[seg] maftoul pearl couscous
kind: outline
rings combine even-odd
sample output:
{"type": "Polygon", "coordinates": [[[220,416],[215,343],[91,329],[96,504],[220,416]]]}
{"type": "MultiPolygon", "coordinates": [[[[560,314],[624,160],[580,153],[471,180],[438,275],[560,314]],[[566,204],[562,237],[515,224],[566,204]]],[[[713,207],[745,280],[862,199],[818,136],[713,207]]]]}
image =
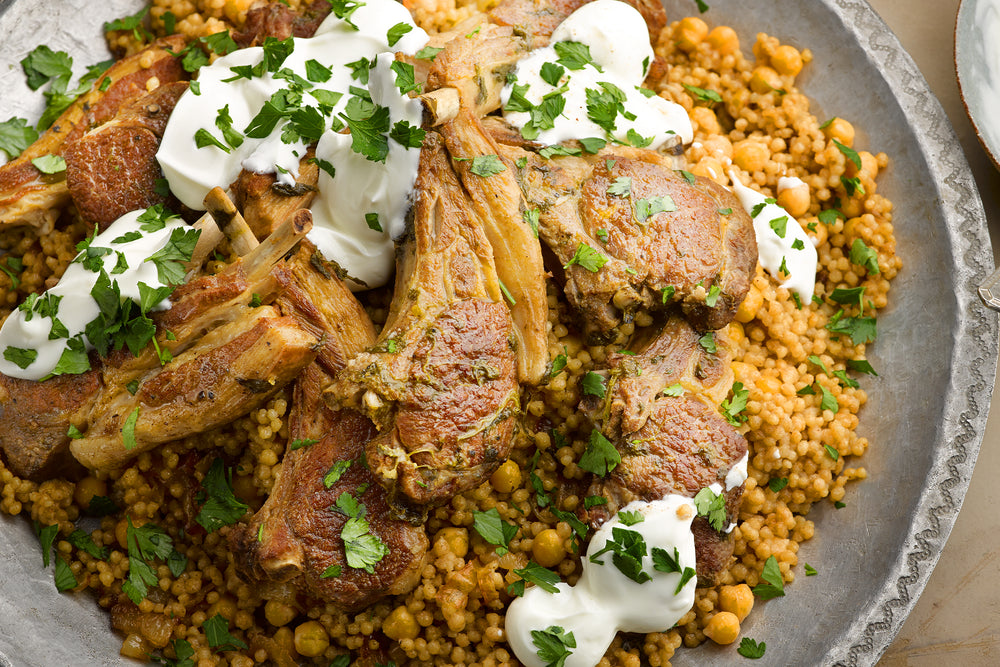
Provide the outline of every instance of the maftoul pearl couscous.
{"type": "MultiPolygon", "coordinates": [[[[588,346],[573,327],[560,290],[552,283],[548,290],[550,359],[565,355],[565,366],[523,400],[527,427],[518,433],[512,456],[485,483],[431,512],[426,524],[432,551],[416,586],[409,594],[387,598],[360,612],[348,613],[282,584],[250,585],[238,576],[227,543],[228,526],[211,533],[189,531],[201,483],[217,453],[234,462],[234,493],[255,512],[271,490],[288,442],[289,395],[279,395],[262,408],[218,430],[160,446],[112,474],[37,483],[19,479],[0,463],[0,511],[59,527],[55,546],[77,580],[76,592],[90,590],[123,638],[122,655],[143,660],[154,653],[174,660],[186,644],[197,667],[228,665],[364,664],[492,666],[517,664],[505,640],[504,611],[511,598],[505,587],[520,578],[512,572],[534,559],[574,585],[582,572],[571,526],[550,511],[574,512],[584,502],[566,482],[586,477],[578,465],[591,426],[578,409],[584,375],[622,345],[588,346]],[[128,524],[138,527],[151,523],[165,530],[189,565],[177,575],[162,561],[153,567],[159,584],[136,606],[121,591],[129,572],[128,524]],[[94,497],[111,497],[119,508],[90,533],[101,558],[67,540],[94,497]],[[519,530],[502,556],[473,529],[473,512],[493,510],[519,530]],[[218,646],[202,626],[219,615],[238,644],[218,646]]],[[[778,202],[798,220],[818,250],[816,297],[805,304],[760,269],[727,334],[735,343],[734,377],[749,392],[742,429],[750,443],[749,476],[739,520],[733,530],[735,558],[715,588],[699,588],[693,608],[670,631],[617,638],[598,665],[665,666],[681,645],[737,642],[766,561],[773,556],[786,584],[807,573],[796,552],[817,528],[807,515],[816,502],[849,503],[847,483],[867,477],[859,462],[870,443],[857,432],[859,411],[866,401],[865,337],[853,340],[838,313],[849,307],[830,298],[836,290],[863,287],[863,316],[874,317],[887,303],[890,283],[902,264],[895,252],[891,202],[879,194],[876,179],[890,159],[875,146],[857,145],[851,118],[816,118],[795,79],[812,62],[812,54],[760,33],[749,46],[731,28],[688,16],[665,27],[654,45],[658,61],[645,85],[688,110],[696,138],[685,150],[687,170],[729,186],[729,175],[778,202]],[[779,179],[795,179],[779,192],[779,179]]],[[[0,274],[0,321],[28,296],[54,284],[75,254],[74,246],[88,231],[71,208],[63,212],[55,230],[42,236],[29,229],[0,230],[0,248],[22,261],[22,270],[0,274]]],[[[168,22],[185,35],[198,38],[242,25],[251,0],[152,0],[150,11],[152,32],[162,35],[168,22]]],[[[417,23],[433,34],[481,14],[494,3],[447,0],[413,0],[409,5],[417,23]]],[[[125,29],[106,35],[116,54],[136,53],[147,38],[125,29]]],[[[384,289],[362,297],[377,326],[386,319],[389,294],[384,289]]],[[[619,331],[620,342],[654,319],[642,311],[619,331]]],[[[218,273],[229,259],[225,245],[205,270],[218,273]]]]}

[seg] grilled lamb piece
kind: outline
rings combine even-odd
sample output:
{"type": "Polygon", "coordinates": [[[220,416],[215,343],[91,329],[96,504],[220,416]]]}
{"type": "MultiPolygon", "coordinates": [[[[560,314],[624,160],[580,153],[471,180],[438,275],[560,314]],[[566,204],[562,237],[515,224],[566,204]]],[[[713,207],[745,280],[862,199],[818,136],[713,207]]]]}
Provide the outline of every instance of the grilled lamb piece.
{"type": "Polygon", "coordinates": [[[66,163],[66,184],[73,201],[85,221],[103,230],[125,213],[168,202],[167,197],[156,193],[156,181],[163,177],[156,156],[169,115],[188,86],[187,82],[175,82],[161,86],[125,107],[111,120],[89,131],[77,140],[69,143],[63,153],[66,163]]]}
{"type": "MultiPolygon", "coordinates": [[[[652,339],[632,345],[636,355],[614,354],[608,359],[607,390],[604,399],[589,397],[582,406],[620,453],[622,461],[604,478],[596,478],[587,493],[606,497],[609,504],[582,511],[584,517],[596,528],[633,500],[654,501],[672,493],[693,498],[702,488],[718,483],[725,496],[727,524],[736,520],[745,484],[727,489],[726,474],[748,453],[746,440],[720,414],[717,407],[726,397],[732,384],[730,343],[724,329],[713,334],[717,352],[709,353],[699,341],[703,337],[679,316],[670,317],[652,339]],[[664,390],[679,383],[685,391],[679,396],[667,396],[664,390]]],[[[713,529],[706,518],[699,515],[692,524],[696,545],[697,569],[700,581],[707,585],[728,565],[734,547],[728,533],[713,529]]]]}
{"type": "Polygon", "coordinates": [[[502,153],[510,160],[527,159],[526,167],[517,174],[529,206],[540,211],[539,236],[559,262],[551,270],[562,278],[567,299],[577,310],[585,333],[594,341],[614,339],[614,330],[637,309],[665,310],[677,301],[693,326],[702,331],[720,328],[730,322],[750,287],[758,256],[752,221],[733,194],[708,179],[687,176],[675,171],[669,158],[656,152],[619,146],[581,157],[566,156],[547,159],[521,147],[501,144],[502,153]],[[579,259],[579,252],[595,252],[607,262],[598,266],[579,259]]]}
{"type": "Polygon", "coordinates": [[[256,0],[247,13],[243,29],[234,33],[233,38],[240,48],[262,45],[267,36],[283,41],[289,37],[312,37],[321,23],[331,11],[331,4],[326,0],[316,0],[297,11],[294,10],[282,3],[263,0],[256,0]]]}
{"type": "MultiPolygon", "coordinates": [[[[265,504],[249,523],[235,527],[228,536],[239,570],[251,580],[293,581],[313,595],[349,610],[365,607],[385,595],[406,593],[417,583],[430,545],[423,528],[395,518],[386,498],[386,493],[364,463],[365,444],[377,433],[370,419],[350,409],[335,411],[323,404],[321,392],[332,380],[318,362],[307,367],[295,382],[290,429],[290,440],[314,440],[314,444],[286,452],[274,486],[265,504]],[[370,569],[349,566],[342,532],[349,517],[336,508],[337,499],[346,492],[364,505],[370,533],[383,542],[389,551],[370,569]],[[349,465],[335,481],[324,481],[337,463],[349,465]],[[323,576],[332,566],[341,568],[338,576],[323,576]]],[[[363,312],[354,321],[362,325],[367,320],[363,312]]]]}
{"type": "Polygon", "coordinates": [[[472,171],[476,160],[488,159],[500,154],[500,148],[484,130],[476,116],[467,108],[461,111],[457,118],[441,126],[440,130],[476,217],[479,221],[492,248],[497,277],[507,292],[510,309],[516,326],[519,379],[524,383],[537,384],[545,373],[548,362],[547,337],[548,308],[545,287],[545,274],[539,241],[522,215],[526,207],[515,176],[515,168],[512,161],[503,165],[503,170],[488,177],[478,175],[472,171]]]}
{"type": "Polygon", "coordinates": [[[502,297],[493,260],[493,252],[476,210],[451,167],[441,137],[429,131],[421,155],[412,228],[398,252],[396,286],[389,318],[375,345],[352,359],[327,393],[333,407],[356,407],[372,417],[380,433],[367,444],[367,465],[389,492],[389,502],[418,516],[487,478],[508,454],[519,407],[515,326],[502,297]]]}
{"type": "Polygon", "coordinates": [[[112,119],[121,109],[147,94],[147,82],[155,77],[161,86],[188,78],[176,55],[184,47],[186,39],[177,35],[156,41],[144,50],[118,62],[94,82],[93,87],[64,112],[43,135],[17,158],[0,167],[0,225],[28,225],[38,227],[41,234],[50,232],[60,212],[71,197],[63,174],[43,175],[30,160],[47,155],[62,155],[65,149],[91,128],[112,119]],[[110,80],[106,90],[100,90],[106,80],[110,80]],[[146,67],[140,65],[144,62],[152,62],[146,67]]]}

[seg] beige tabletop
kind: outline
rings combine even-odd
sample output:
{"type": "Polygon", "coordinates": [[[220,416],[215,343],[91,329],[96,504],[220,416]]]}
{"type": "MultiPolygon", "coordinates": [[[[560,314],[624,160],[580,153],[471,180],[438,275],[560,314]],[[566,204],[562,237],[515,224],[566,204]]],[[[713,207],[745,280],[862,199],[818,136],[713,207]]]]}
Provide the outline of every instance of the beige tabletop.
{"type": "MultiPolygon", "coordinates": [[[[946,667],[952,665],[971,667],[1000,665],[1000,485],[994,476],[1000,469],[1000,390],[995,393],[982,447],[968,494],[943,554],[914,610],[881,661],[882,666],[946,667]]],[[[959,96],[953,61],[954,27],[959,0],[869,0],[900,40],[920,69],[951,121],[976,179],[985,208],[995,255],[1000,247],[1000,176],[978,143],[959,96]]]]}

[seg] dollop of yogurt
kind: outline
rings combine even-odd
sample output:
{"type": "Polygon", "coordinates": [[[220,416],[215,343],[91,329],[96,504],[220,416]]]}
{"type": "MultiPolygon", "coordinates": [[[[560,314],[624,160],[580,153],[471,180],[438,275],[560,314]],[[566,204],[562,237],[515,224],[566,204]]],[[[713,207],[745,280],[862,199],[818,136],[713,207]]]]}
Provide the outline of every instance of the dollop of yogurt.
{"type": "Polygon", "coordinates": [[[393,0],[368,0],[343,19],[331,13],[312,38],[292,38],[290,52],[275,66],[281,55],[273,46],[240,49],[200,69],[196,85],[182,96],[169,120],[157,158],[174,194],[189,208],[202,210],[204,197],[215,186],[227,188],[243,169],[260,173],[276,173],[279,182],[292,185],[308,145],[317,139],[316,160],[321,167],[317,197],[312,206],[314,227],[308,236],[324,254],[357,279],[353,287],[383,285],[392,277],[395,238],[402,234],[419,161],[419,145],[403,145],[399,139],[408,127],[419,127],[422,115],[421,101],[409,97],[406,77],[394,69],[396,52],[413,54],[428,42],[428,35],[414,24],[407,9],[393,0]],[[364,137],[388,144],[388,152],[380,159],[371,159],[352,149],[353,135],[343,133],[346,121],[365,103],[369,104],[364,137]],[[270,129],[250,130],[266,117],[277,118],[270,129]],[[223,125],[238,134],[238,144],[227,140],[223,125]],[[299,116],[281,113],[286,109],[302,109],[299,116]],[[304,136],[295,129],[296,122],[308,127],[304,136]],[[219,143],[207,141],[208,134],[219,143]]]}
{"type": "MultiPolygon", "coordinates": [[[[95,348],[84,333],[88,325],[101,315],[102,309],[92,293],[102,275],[117,286],[121,297],[141,304],[155,289],[167,287],[161,280],[156,262],[149,259],[168,244],[176,229],[196,234],[178,217],[167,218],[160,229],[145,232],[139,218],[146,212],[141,210],[127,213],[90,241],[88,248],[83,250],[68,267],[57,284],[36,298],[29,299],[10,314],[0,329],[0,373],[11,377],[38,381],[53,373],[68,350],[91,350],[95,348]]],[[[169,308],[169,300],[161,297],[149,310],[169,308]]]]}
{"type": "Polygon", "coordinates": [[[530,588],[509,606],[505,620],[508,640],[518,659],[528,667],[544,667],[547,663],[539,658],[536,637],[550,628],[560,628],[566,638],[572,632],[574,646],[565,661],[566,667],[592,667],[599,662],[618,631],[647,633],[668,630],[693,606],[696,586],[694,538],[690,527],[696,511],[692,500],[678,495],[669,495],[664,499],[651,502],[635,501],[628,505],[594,534],[582,563],[582,574],[575,587],[564,583],[556,584],[557,592],[551,593],[537,586],[530,588]],[[642,571],[651,576],[649,580],[639,584],[614,566],[609,552],[598,555],[611,541],[622,538],[622,531],[638,533],[646,544],[646,554],[642,559],[642,571]],[[661,549],[677,564],[677,571],[665,572],[654,568],[653,549],[661,549]],[[638,514],[643,520],[627,526],[622,520],[622,512],[638,514]]]}
{"type": "Polygon", "coordinates": [[[732,184],[731,189],[738,197],[743,207],[752,218],[758,247],[759,262],[781,285],[797,293],[803,302],[809,302],[814,294],[818,256],[812,241],[795,218],[773,200],[742,184],[734,170],[729,173],[732,184]],[[786,277],[782,278],[782,264],[787,271],[786,277]]]}
{"type": "Polygon", "coordinates": [[[596,0],[577,9],[556,28],[548,46],[533,51],[518,63],[513,78],[505,87],[501,95],[505,118],[530,139],[524,128],[533,127],[539,132],[534,140],[552,145],[572,139],[612,139],[626,143],[639,144],[655,149],[677,135],[686,143],[693,141],[693,129],[684,107],[640,89],[654,56],[644,19],[633,7],[617,0],[596,0]],[[534,121],[547,98],[561,98],[562,110],[548,123],[534,121]],[[599,125],[592,117],[607,119],[614,104],[614,96],[620,97],[620,108],[611,120],[599,125]],[[537,109],[533,112],[523,108],[515,96],[520,95],[537,109]],[[563,71],[557,80],[553,80],[560,67],[563,71]],[[613,124],[613,131],[606,132],[608,122],[613,124]],[[579,56],[589,52],[589,60],[579,56]]]}

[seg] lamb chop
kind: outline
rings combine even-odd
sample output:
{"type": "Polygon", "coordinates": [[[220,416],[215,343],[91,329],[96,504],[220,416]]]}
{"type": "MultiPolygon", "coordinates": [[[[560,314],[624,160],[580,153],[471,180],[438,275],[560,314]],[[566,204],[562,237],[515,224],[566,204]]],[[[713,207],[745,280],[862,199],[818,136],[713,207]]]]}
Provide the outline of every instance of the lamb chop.
{"type": "Polygon", "coordinates": [[[385,491],[363,463],[365,446],[377,433],[369,418],[353,410],[332,410],[323,403],[322,393],[353,356],[375,343],[374,327],[361,305],[308,241],[303,241],[297,253],[281,265],[276,273],[281,292],[277,300],[284,313],[291,313],[322,341],[315,361],[307,366],[295,380],[290,421],[290,442],[311,443],[287,451],[268,500],[249,523],[235,527],[229,537],[240,571],[250,579],[287,581],[300,576],[301,585],[315,596],[333,601],[345,609],[359,609],[387,594],[406,593],[417,581],[429,544],[423,528],[392,518],[385,491]],[[362,504],[369,532],[388,550],[377,562],[360,568],[349,553],[344,531],[351,517],[336,508],[343,493],[362,504]]]}
{"type": "Polygon", "coordinates": [[[66,184],[73,201],[84,220],[102,231],[125,213],[168,202],[167,197],[156,192],[156,181],[163,176],[155,157],[168,119],[179,98],[188,88],[186,81],[162,85],[123,108],[109,121],[87,132],[77,140],[68,143],[63,152],[66,163],[66,184]]]}
{"type": "Polygon", "coordinates": [[[125,107],[147,94],[147,86],[154,78],[161,86],[188,78],[177,55],[186,42],[185,37],[177,35],[156,41],[144,50],[117,62],[102,76],[95,80],[93,87],[73,103],[36,142],[31,145],[17,158],[0,167],[0,225],[30,225],[38,228],[42,235],[51,231],[61,209],[69,202],[70,194],[63,174],[44,175],[31,161],[46,155],[62,155],[65,149],[91,128],[109,120],[125,107]]]}
{"type": "Polygon", "coordinates": [[[291,186],[278,182],[275,173],[258,173],[243,169],[231,186],[234,201],[251,229],[258,239],[265,239],[284,220],[295,211],[301,208],[309,208],[316,195],[319,169],[314,159],[314,151],[311,147],[300,161],[298,176],[295,185],[291,186]]]}
{"type": "Polygon", "coordinates": [[[493,260],[493,252],[475,208],[450,165],[440,136],[428,131],[421,154],[412,226],[398,253],[395,292],[389,317],[375,345],[352,360],[326,393],[332,407],[355,407],[372,418],[380,433],[367,444],[366,459],[370,469],[389,492],[389,501],[401,510],[420,517],[428,506],[439,504],[484,480],[507,457],[520,402],[516,371],[517,332],[503,299],[493,260]]]}
{"type": "Polygon", "coordinates": [[[280,232],[218,276],[201,278],[175,291],[173,307],[157,318],[159,347],[170,351],[173,359],[161,368],[155,352],[148,349],[136,357],[124,349],[112,354],[101,369],[102,386],[82,437],[71,442],[71,454],[89,469],[111,469],[157,444],[205,431],[231,421],[264,404],[316,357],[318,338],[293,316],[270,304],[278,294],[277,263],[311,228],[311,215],[303,210],[280,232]],[[124,424],[131,415],[132,447],[122,446],[124,424]],[[170,331],[176,340],[168,340],[165,331],[170,331]],[[262,305],[255,307],[254,294],[262,305]]]}
{"type": "Polygon", "coordinates": [[[758,257],[752,221],[731,192],[709,180],[675,171],[670,158],[653,151],[619,146],[607,148],[594,155],[543,157],[520,146],[500,143],[502,154],[510,160],[526,160],[517,175],[529,206],[540,210],[539,235],[558,261],[553,271],[561,274],[567,299],[578,311],[585,333],[594,341],[614,339],[615,329],[637,309],[666,310],[677,302],[694,327],[701,331],[721,328],[730,321],[748,291],[758,257]]]}
{"type": "MultiPolygon", "coordinates": [[[[491,21],[498,25],[511,27],[519,34],[527,35],[532,49],[547,45],[549,38],[560,23],[574,11],[590,0],[501,0],[488,14],[491,21]]],[[[666,24],[666,14],[662,3],[658,0],[624,0],[630,5],[639,11],[647,23],[650,41],[655,44],[662,29],[666,24]]]]}
{"type": "Polygon", "coordinates": [[[725,527],[736,520],[745,484],[727,484],[729,472],[747,453],[747,441],[718,412],[732,385],[730,344],[725,329],[714,333],[710,343],[679,316],[671,316],[651,338],[634,342],[635,355],[615,354],[608,359],[607,388],[604,400],[589,396],[582,406],[621,455],[621,462],[604,478],[595,478],[587,494],[606,497],[609,503],[584,511],[584,517],[596,528],[633,500],[653,501],[672,493],[691,497],[716,483],[725,501],[725,525],[713,527],[705,516],[698,516],[691,525],[695,536],[698,576],[707,585],[728,565],[734,547],[725,527]]]}

